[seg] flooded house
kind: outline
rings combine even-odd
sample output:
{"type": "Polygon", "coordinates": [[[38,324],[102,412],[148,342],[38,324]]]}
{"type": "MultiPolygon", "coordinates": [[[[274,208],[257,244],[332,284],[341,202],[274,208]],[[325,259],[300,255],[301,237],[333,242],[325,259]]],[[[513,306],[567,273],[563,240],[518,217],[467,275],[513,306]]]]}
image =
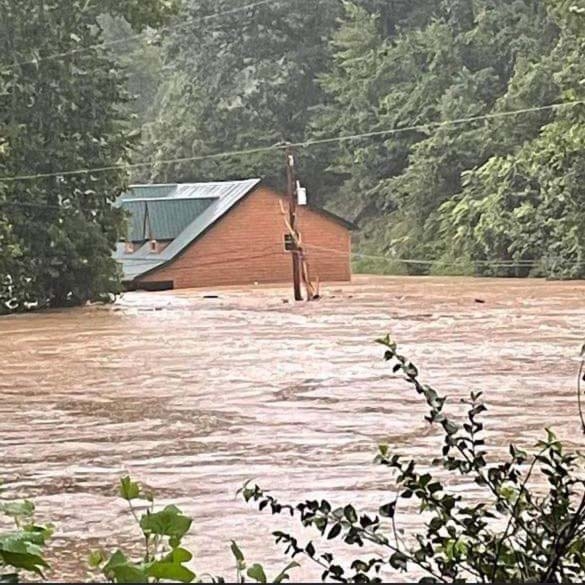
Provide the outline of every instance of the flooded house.
{"type": "MultiPolygon", "coordinates": [[[[253,284],[290,283],[292,276],[290,241],[283,211],[288,210],[288,202],[285,197],[258,179],[223,182],[152,185],[134,185],[115,202],[129,215],[127,238],[118,244],[114,256],[122,267],[124,284],[129,289],[156,290],[253,284]]],[[[312,277],[321,282],[346,282],[351,280],[351,233],[354,226],[349,222],[329,212],[301,201],[297,209],[297,226],[302,238],[303,249],[309,263],[312,277]]]]}

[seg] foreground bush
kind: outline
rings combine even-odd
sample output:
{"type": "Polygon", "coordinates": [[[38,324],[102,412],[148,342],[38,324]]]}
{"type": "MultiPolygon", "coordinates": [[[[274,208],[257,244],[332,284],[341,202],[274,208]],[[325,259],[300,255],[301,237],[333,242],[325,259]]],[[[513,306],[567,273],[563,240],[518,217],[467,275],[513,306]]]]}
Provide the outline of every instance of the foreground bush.
{"type": "MultiPolygon", "coordinates": [[[[140,528],[143,553],[137,558],[133,554],[120,550],[110,553],[100,550],[93,551],[89,556],[89,568],[98,573],[97,580],[115,583],[147,583],[170,582],[182,583],[201,582],[225,583],[226,578],[205,574],[198,576],[186,565],[193,560],[193,554],[183,546],[182,540],[191,528],[192,518],[185,516],[177,506],[170,505],[161,510],[155,511],[154,496],[128,477],[123,477],[120,483],[120,496],[128,502],[130,514],[140,528]]],[[[0,505],[0,511],[14,522],[14,530],[0,534],[0,583],[18,583],[25,572],[45,580],[44,570],[51,568],[44,557],[44,548],[52,532],[52,527],[35,525],[33,521],[34,505],[28,501],[0,505]]],[[[232,541],[231,550],[235,560],[235,578],[227,581],[231,583],[243,583],[247,580],[265,584],[268,580],[263,566],[257,563],[248,565],[242,552],[236,543],[232,541]]],[[[293,561],[288,564],[270,583],[280,583],[290,578],[288,572],[299,564],[293,561]]]]}
{"type": "MultiPolygon", "coordinates": [[[[321,539],[338,540],[358,548],[368,544],[378,549],[377,555],[360,555],[346,563],[331,553],[319,553],[314,540],[304,543],[282,531],[274,531],[273,535],[293,559],[304,557],[321,568],[323,581],[364,583],[381,581],[387,569],[419,578],[421,583],[492,583],[499,582],[546,583],[585,582],[585,488],[581,458],[566,451],[551,430],[531,455],[511,445],[505,461],[488,463],[481,415],[486,409],[479,393],[472,393],[466,402],[466,416],[460,421],[445,414],[446,398],[420,380],[417,367],[400,354],[390,337],[378,341],[384,346],[386,359],[424,401],[428,410],[426,421],[440,428],[443,438],[442,450],[431,466],[442,473],[440,480],[432,471],[420,472],[414,459],[406,459],[382,444],[375,461],[391,472],[393,497],[381,502],[375,514],[358,512],[352,504],[337,507],[325,500],[309,500],[293,505],[281,502],[258,486],[245,485],[241,491],[245,500],[257,502],[259,509],[298,517],[303,527],[316,530],[321,539]],[[398,519],[403,500],[415,500],[421,513],[425,513],[425,529],[409,535],[400,530],[398,519]],[[484,491],[480,501],[448,486],[472,481],[484,491]]],[[[128,477],[121,480],[120,492],[142,532],[143,553],[138,559],[123,551],[91,553],[90,565],[109,581],[118,583],[175,582],[226,582],[224,578],[203,573],[197,576],[188,565],[194,556],[181,544],[193,521],[173,505],[156,512],[153,497],[128,477]],[[146,505],[135,506],[140,499],[146,505]]],[[[33,504],[27,502],[20,504],[3,504],[0,510],[16,521],[15,531],[0,535],[0,582],[16,582],[20,572],[41,573],[48,566],[43,557],[43,547],[51,529],[32,523],[33,504]]],[[[261,564],[248,565],[235,541],[230,547],[236,564],[235,578],[227,582],[283,582],[298,563],[293,561],[271,581],[261,564]]]]}
{"type": "Polygon", "coordinates": [[[322,578],[342,582],[382,582],[379,573],[388,566],[401,573],[415,571],[424,583],[505,582],[544,583],[585,582],[585,496],[582,461],[576,454],[566,453],[555,435],[548,429],[546,440],[539,442],[535,453],[529,454],[510,444],[507,460],[497,463],[488,463],[481,414],[487,409],[481,401],[481,393],[472,393],[467,401],[467,414],[464,420],[455,420],[445,413],[446,398],[420,380],[418,369],[400,353],[392,340],[387,337],[379,341],[385,348],[385,358],[425,402],[428,409],[426,421],[441,428],[444,441],[440,454],[432,463],[436,469],[442,468],[455,485],[460,477],[467,482],[472,481],[483,489],[484,496],[480,502],[450,488],[430,472],[420,473],[414,460],[405,459],[386,445],[380,445],[376,462],[387,467],[393,476],[394,497],[381,503],[376,515],[360,513],[350,504],[337,508],[327,501],[307,501],[294,505],[284,504],[258,487],[244,486],[243,497],[276,514],[285,513],[297,516],[305,527],[312,527],[329,540],[339,539],[349,545],[360,547],[367,543],[378,546],[378,555],[367,558],[357,557],[347,566],[329,553],[319,554],[314,543],[300,544],[297,539],[281,531],[274,532],[275,540],[285,544],[287,553],[294,557],[303,555],[322,568],[322,578]],[[397,517],[402,501],[415,498],[421,512],[427,513],[426,530],[401,537],[397,528],[397,517]],[[537,473],[540,477],[540,483],[533,478],[537,473]]]}
{"type": "Polygon", "coordinates": [[[52,532],[52,526],[41,526],[34,523],[33,516],[35,509],[34,504],[28,500],[23,502],[16,502],[0,503],[0,512],[15,528],[6,532],[0,532],[0,583],[18,583],[20,573],[24,571],[44,578],[43,571],[48,565],[44,558],[43,549],[52,532]]]}

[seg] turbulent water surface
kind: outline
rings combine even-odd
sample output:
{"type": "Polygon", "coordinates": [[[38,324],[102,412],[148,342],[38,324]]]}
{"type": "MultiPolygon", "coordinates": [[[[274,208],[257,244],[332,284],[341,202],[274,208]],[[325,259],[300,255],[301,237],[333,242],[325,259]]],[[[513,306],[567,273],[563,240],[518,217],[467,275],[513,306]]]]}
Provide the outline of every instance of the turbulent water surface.
{"type": "MultiPolygon", "coordinates": [[[[392,483],[386,471],[372,464],[377,442],[386,441],[397,451],[415,456],[425,465],[436,455],[440,436],[423,421],[424,410],[410,387],[392,375],[373,339],[390,331],[424,375],[454,405],[471,390],[485,391],[490,449],[503,448],[510,440],[529,447],[548,425],[573,444],[582,446],[575,391],[577,359],[585,321],[585,283],[435,278],[356,278],[352,285],[326,287],[320,302],[292,304],[289,289],[220,290],[211,299],[202,291],[127,294],[116,305],[9,317],[0,320],[0,477],[5,483],[5,496],[30,497],[37,503],[39,521],[53,521],[57,527],[51,552],[54,579],[85,578],[87,553],[98,546],[114,549],[137,541],[137,532],[116,492],[117,479],[126,472],[156,490],[160,504],[175,502],[195,518],[188,544],[196,551],[195,570],[233,576],[228,542],[235,538],[252,561],[264,561],[275,570],[282,566],[283,552],[272,543],[271,530],[292,526],[288,520],[255,511],[234,495],[245,480],[252,478],[285,500],[295,501],[307,496],[325,496],[339,505],[351,501],[372,511],[392,495],[392,483]]],[[[306,563],[292,574],[296,580],[318,579],[320,572],[306,563]]],[[[406,528],[417,526],[416,510],[403,509],[397,518],[406,528]]],[[[471,486],[457,485],[473,496],[471,486]]]]}

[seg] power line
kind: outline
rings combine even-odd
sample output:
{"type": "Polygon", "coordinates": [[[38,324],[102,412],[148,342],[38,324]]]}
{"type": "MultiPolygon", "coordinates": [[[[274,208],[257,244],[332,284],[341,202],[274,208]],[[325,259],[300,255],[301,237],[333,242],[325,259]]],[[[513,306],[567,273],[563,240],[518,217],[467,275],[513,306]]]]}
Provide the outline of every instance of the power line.
{"type": "MultiPolygon", "coordinates": [[[[542,265],[543,261],[551,262],[563,260],[559,257],[512,261],[486,260],[460,260],[444,261],[437,259],[415,259],[384,255],[375,255],[356,252],[346,252],[336,249],[303,243],[303,249],[321,251],[345,257],[381,260],[388,262],[430,266],[436,264],[449,267],[456,267],[469,264],[488,268],[534,268],[542,265]]],[[[226,257],[225,252],[210,254],[204,254],[198,257],[195,267],[226,266],[241,261],[251,259],[264,259],[279,256],[288,260],[288,254],[281,245],[270,245],[262,248],[252,255],[245,255],[226,257]]],[[[113,258],[119,263],[135,262],[152,265],[152,267],[145,270],[150,271],[162,264],[166,264],[173,259],[165,258],[138,258],[127,257],[123,258],[113,258]]],[[[585,260],[564,263],[562,267],[577,267],[585,265],[585,260]]],[[[179,273],[193,270],[193,266],[173,267],[174,272],[179,273]]],[[[67,257],[59,255],[47,257],[67,257]]]]}
{"type": "MultiPolygon", "coordinates": [[[[408,264],[432,265],[437,263],[443,266],[456,267],[467,263],[484,267],[503,268],[533,268],[542,265],[542,260],[519,261],[475,260],[468,261],[464,260],[455,261],[425,260],[420,259],[416,260],[389,256],[371,255],[354,252],[348,252],[317,246],[303,244],[303,248],[323,251],[351,258],[366,258],[390,261],[408,264]]],[[[264,258],[276,256],[287,258],[285,250],[280,248],[273,252],[266,252],[273,247],[271,245],[261,249],[258,254],[251,256],[246,255],[227,258],[221,258],[226,253],[208,254],[201,256],[198,260],[209,260],[213,258],[219,259],[196,264],[195,267],[218,265],[225,265],[250,258],[264,258]]],[[[167,259],[141,259],[125,258],[123,262],[134,261],[148,263],[156,263],[167,262],[167,259]]],[[[585,265],[585,261],[572,261],[563,265],[567,267],[575,267],[585,265]]],[[[178,267],[172,269],[178,272],[191,271],[194,267],[178,267]]],[[[560,257],[546,258],[547,261],[557,261],[562,260],[560,257]]],[[[117,259],[118,263],[123,260],[117,259]]]]}
{"type": "MultiPolygon", "coordinates": [[[[280,249],[277,251],[268,251],[277,246],[267,246],[258,251],[258,253],[251,255],[243,255],[221,258],[226,253],[216,254],[205,254],[198,257],[198,261],[194,266],[174,267],[173,271],[179,273],[187,271],[191,272],[194,268],[212,266],[223,266],[250,259],[261,259],[276,256],[280,256],[284,253],[280,249]],[[205,262],[198,262],[203,259],[205,262]]],[[[153,268],[146,268],[144,272],[150,271],[158,267],[153,264],[162,265],[169,262],[168,258],[153,259],[125,258],[123,262],[130,261],[152,264],[153,268]]],[[[44,256],[48,259],[62,258],[66,259],[70,257],[62,253],[44,256]]],[[[121,259],[113,257],[118,263],[122,263],[121,259]]],[[[288,259],[288,255],[284,258],[288,259]]]]}
{"type": "Polygon", "coordinates": [[[559,109],[565,107],[572,107],[585,104],[585,100],[571,101],[502,112],[481,115],[415,125],[404,127],[379,130],[356,134],[308,140],[300,142],[222,152],[205,155],[158,160],[153,160],[135,163],[123,164],[46,173],[42,173],[27,175],[19,175],[12,177],[0,177],[0,183],[9,183],[47,178],[62,177],[98,173],[111,171],[137,169],[157,165],[166,165],[234,157],[283,150],[288,147],[301,148],[308,148],[312,146],[370,138],[386,136],[408,132],[419,131],[427,131],[433,128],[439,128],[487,120],[510,117],[531,113],[559,109]]]}
{"type": "MultiPolygon", "coordinates": [[[[28,65],[36,65],[42,62],[47,61],[61,60],[69,56],[75,55],[104,47],[107,47],[128,42],[139,39],[143,37],[143,33],[133,34],[120,39],[116,39],[109,41],[104,41],[64,52],[49,55],[7,65],[2,67],[3,71],[7,71],[28,65]]],[[[241,12],[271,3],[278,4],[279,0],[260,0],[260,1],[220,12],[215,13],[184,21],[175,27],[164,26],[156,32],[167,32],[176,28],[182,28],[197,22],[203,22],[217,18],[241,12]]]]}
{"type": "MultiPolygon", "coordinates": [[[[533,268],[541,265],[543,259],[513,260],[506,261],[494,260],[458,260],[446,261],[438,259],[415,259],[384,255],[373,255],[356,252],[347,252],[319,246],[304,244],[305,248],[331,253],[347,257],[382,260],[407,264],[430,266],[436,264],[447,266],[461,266],[465,264],[470,264],[488,267],[504,267],[512,268],[516,267],[525,268],[533,268]]],[[[564,266],[580,266],[585,265],[585,260],[570,262],[564,266]]],[[[562,261],[562,257],[548,257],[546,261],[562,261]]]]}

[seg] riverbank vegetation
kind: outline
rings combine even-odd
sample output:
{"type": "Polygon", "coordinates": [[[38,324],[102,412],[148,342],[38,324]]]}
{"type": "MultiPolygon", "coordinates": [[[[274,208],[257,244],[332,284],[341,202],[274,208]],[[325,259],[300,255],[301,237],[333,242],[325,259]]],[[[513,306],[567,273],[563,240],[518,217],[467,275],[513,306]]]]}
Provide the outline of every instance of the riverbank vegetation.
{"type": "Polygon", "coordinates": [[[160,25],[173,11],[174,3],[168,0],[133,0],[129,2],[52,0],[0,0],[0,314],[32,307],[39,308],[82,304],[89,300],[107,300],[120,290],[117,265],[110,255],[126,228],[123,213],[111,204],[127,184],[128,174],[124,167],[130,161],[139,136],[132,122],[131,96],[127,89],[127,76],[123,67],[103,42],[102,16],[106,14],[124,18],[135,32],[160,25]],[[99,169],[94,172],[67,173],[79,169],[99,169]]]}
{"type": "Polygon", "coordinates": [[[282,152],[272,146],[285,141],[298,143],[299,173],[313,200],[359,223],[358,250],[357,268],[385,273],[460,274],[578,278],[585,276],[585,176],[585,6],[581,0],[306,0],[254,2],[247,0],[150,0],[139,2],[0,0],[0,312],[106,300],[119,291],[119,274],[110,254],[124,231],[124,217],[111,204],[131,178],[136,181],[196,181],[261,176],[278,185],[282,182],[282,152]]]}
{"type": "MultiPolygon", "coordinates": [[[[266,523],[292,560],[275,578],[268,578],[266,569],[260,563],[247,563],[237,543],[231,543],[235,566],[235,582],[279,583],[288,579],[299,561],[318,565],[323,582],[380,583],[389,570],[411,581],[415,577],[422,583],[545,583],[582,582],[585,578],[585,486],[582,456],[566,451],[551,429],[531,454],[510,444],[508,455],[497,460],[487,441],[482,415],[487,410],[480,393],[472,393],[464,402],[466,414],[460,419],[448,412],[453,409],[446,398],[422,381],[417,367],[398,351],[396,344],[388,337],[378,341],[384,347],[384,358],[420,398],[427,410],[426,421],[440,431],[443,443],[433,462],[416,461],[382,443],[374,462],[388,469],[388,494],[375,511],[360,512],[351,502],[330,502],[326,500],[308,500],[295,504],[284,503],[258,486],[247,483],[240,492],[245,501],[256,503],[261,511],[271,512],[274,518],[266,523]],[[406,532],[400,523],[401,510],[414,501],[424,518],[424,530],[406,532]],[[305,542],[277,528],[279,514],[297,517],[308,536],[305,542]],[[338,541],[350,547],[346,553],[318,552],[327,541],[338,541]],[[352,547],[358,550],[366,544],[377,549],[375,553],[350,555],[352,547]],[[461,482],[477,486],[482,495],[456,489],[461,482]]],[[[234,577],[228,579],[192,570],[193,555],[182,543],[193,522],[173,504],[157,511],[153,495],[126,476],[120,483],[120,495],[129,503],[129,519],[138,523],[143,551],[141,556],[120,550],[108,551],[109,542],[90,554],[90,568],[100,574],[95,577],[119,583],[154,582],[234,582],[234,577]]],[[[20,575],[41,574],[49,567],[42,550],[53,529],[32,523],[33,503],[2,503],[0,511],[17,521],[14,531],[0,533],[0,582],[16,582],[20,575]]]]}
{"type": "MultiPolygon", "coordinates": [[[[280,181],[281,153],[266,152],[209,160],[165,164],[165,160],[268,145],[285,140],[294,142],[327,141],[299,148],[301,175],[313,198],[361,225],[357,251],[372,258],[358,258],[356,268],[396,273],[472,274],[510,276],[582,277],[585,273],[584,240],[585,96],[585,4],[568,0],[415,0],[386,2],[375,0],[297,0],[285,3],[271,2],[248,13],[203,21],[212,4],[195,0],[183,4],[182,19],[194,22],[192,27],[172,26],[161,50],[163,67],[160,89],[145,127],[143,157],[157,163],[140,171],[141,179],[161,181],[257,175],[280,181]],[[329,138],[355,136],[340,142],[329,138]]],[[[212,3],[217,11],[230,10],[234,2],[226,0],[212,3]]]]}

